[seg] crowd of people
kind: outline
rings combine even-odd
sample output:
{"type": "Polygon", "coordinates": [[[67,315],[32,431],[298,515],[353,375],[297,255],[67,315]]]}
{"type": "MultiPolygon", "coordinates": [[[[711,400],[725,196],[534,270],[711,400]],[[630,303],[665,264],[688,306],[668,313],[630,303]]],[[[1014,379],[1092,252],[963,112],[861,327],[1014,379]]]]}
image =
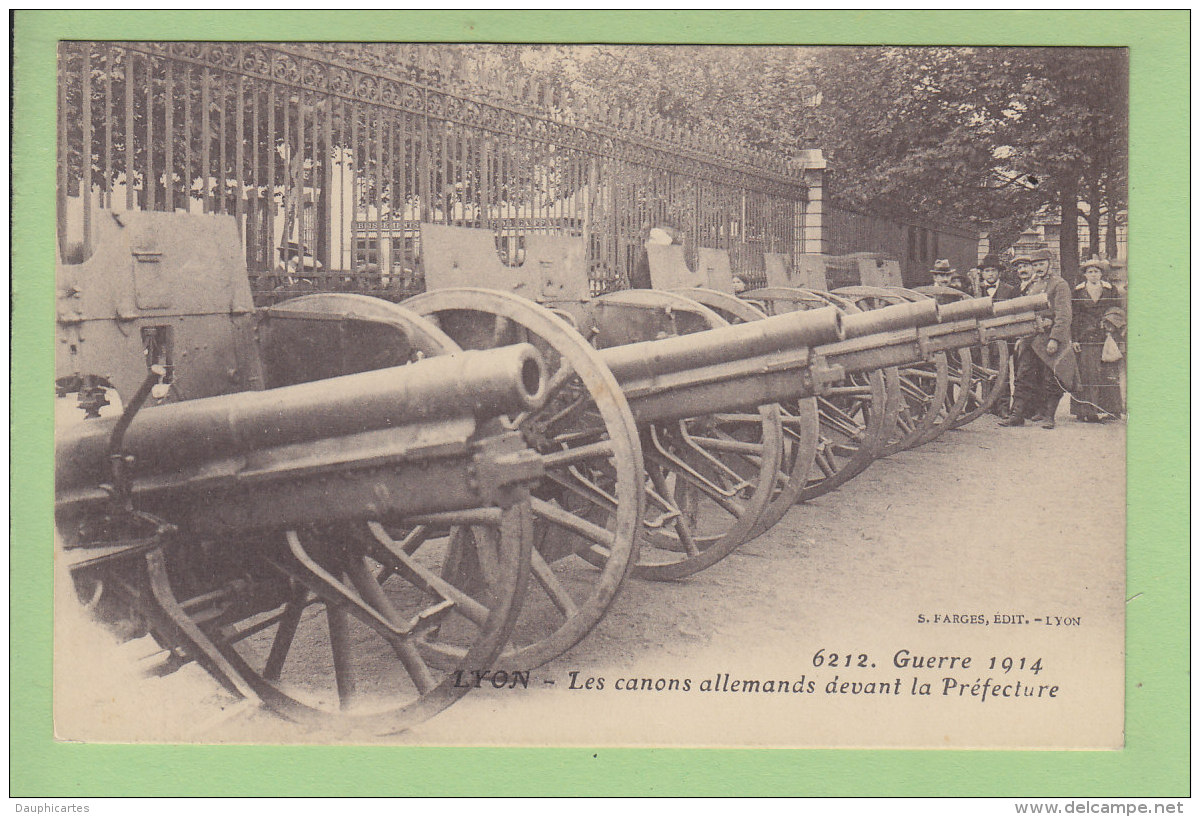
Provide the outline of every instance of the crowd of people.
{"type": "Polygon", "coordinates": [[[1093,258],[1080,265],[1084,280],[1072,288],[1052,266],[1054,258],[1051,250],[1041,249],[1014,257],[1007,267],[996,255],[988,255],[965,277],[958,274],[945,259],[937,261],[931,271],[935,285],[950,287],[970,295],[1001,300],[1045,292],[1052,311],[1052,324],[1045,332],[1015,343],[1011,389],[1000,398],[993,409],[1005,427],[1023,426],[1027,421],[1040,422],[1045,429],[1055,428],[1057,410],[1066,391],[1071,393],[1071,413],[1082,422],[1103,422],[1123,415],[1124,403],[1120,383],[1126,320],[1123,294],[1110,279],[1111,269],[1107,261],[1093,258]]]}

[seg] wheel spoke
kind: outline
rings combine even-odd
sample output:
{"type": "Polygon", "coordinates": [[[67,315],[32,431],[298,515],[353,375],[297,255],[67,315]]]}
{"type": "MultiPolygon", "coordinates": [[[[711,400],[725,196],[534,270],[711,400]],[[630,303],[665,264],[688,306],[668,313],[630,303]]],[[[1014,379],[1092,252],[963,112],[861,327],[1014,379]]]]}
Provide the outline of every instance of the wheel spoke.
{"type": "Polygon", "coordinates": [[[308,589],[297,584],[291,597],[286,604],[273,640],[262,677],[270,681],[278,681],[304,611],[307,606],[308,589]]]}
{"type": "Polygon", "coordinates": [[[614,451],[611,440],[604,440],[597,442],[550,453],[543,456],[543,464],[546,469],[568,465],[596,458],[612,456],[614,451]]]}
{"type": "Polygon", "coordinates": [[[587,395],[583,394],[573,400],[563,408],[553,415],[543,423],[543,428],[548,431],[569,418],[583,408],[590,402],[587,395]]]}
{"type": "Polygon", "coordinates": [[[741,413],[718,413],[710,416],[719,424],[761,424],[763,418],[761,414],[741,413]]]}
{"type": "Polygon", "coordinates": [[[616,498],[605,492],[572,468],[569,472],[576,478],[568,479],[556,472],[547,472],[546,477],[553,483],[571,492],[571,494],[579,497],[605,510],[614,510],[617,506],[616,498]]]}
{"type": "MultiPolygon", "coordinates": [[[[682,513],[675,520],[673,525],[680,542],[690,557],[698,556],[700,552],[690,527],[682,513]]],[[[659,468],[651,468],[650,473],[651,480],[655,488],[661,495],[666,496],[671,494],[664,474],[659,468]]]]}
{"type": "Polygon", "coordinates": [[[760,443],[745,442],[729,438],[718,439],[713,437],[690,435],[691,440],[703,448],[726,453],[735,453],[745,455],[749,457],[761,457],[765,447],[760,443]]]}
{"type": "MultiPolygon", "coordinates": [[[[735,518],[741,519],[745,512],[745,506],[729,497],[719,490],[714,488],[708,481],[698,477],[686,470],[678,469],[669,460],[665,460],[658,454],[652,452],[647,455],[647,460],[653,462],[658,466],[670,470],[683,480],[698,490],[720,507],[735,518]]],[[[661,493],[665,490],[656,483],[655,487],[661,493]]]]}
{"type": "MultiPolygon", "coordinates": [[[[352,583],[368,603],[372,605],[383,617],[395,626],[400,626],[400,616],[373,577],[363,558],[351,558],[347,566],[348,573],[352,583]]],[[[390,643],[408,674],[421,694],[425,694],[436,685],[429,667],[424,663],[410,638],[393,636],[389,634],[384,634],[385,639],[390,643]]]]}
{"type": "Polygon", "coordinates": [[[815,462],[826,477],[832,477],[836,470],[829,462],[826,451],[820,450],[815,460],[815,462]]]}
{"type": "Polygon", "coordinates": [[[327,605],[326,609],[330,642],[333,658],[335,679],[340,708],[344,710],[350,707],[357,695],[357,679],[353,666],[350,627],[351,616],[342,605],[327,605]]]}
{"type": "Polygon", "coordinates": [[[545,520],[586,538],[607,553],[613,546],[614,536],[611,532],[585,519],[542,499],[536,498],[531,498],[531,503],[534,513],[545,520]]]}
{"type": "Polygon", "coordinates": [[[463,616],[479,626],[483,626],[489,614],[487,607],[424,566],[415,562],[409,555],[398,549],[393,549],[390,538],[380,542],[395,560],[393,565],[396,573],[423,591],[453,602],[459,609],[463,616]]]}
{"type": "Polygon", "coordinates": [[[531,555],[533,574],[539,584],[545,591],[555,606],[564,617],[571,617],[578,612],[577,606],[550,566],[535,547],[531,555]]]}

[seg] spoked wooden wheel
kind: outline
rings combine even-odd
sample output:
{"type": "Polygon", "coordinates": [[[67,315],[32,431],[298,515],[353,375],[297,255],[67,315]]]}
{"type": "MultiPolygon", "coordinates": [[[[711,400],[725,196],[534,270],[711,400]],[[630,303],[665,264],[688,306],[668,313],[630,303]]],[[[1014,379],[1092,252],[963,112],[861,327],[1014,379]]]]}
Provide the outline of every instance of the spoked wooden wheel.
{"type": "MultiPolygon", "coordinates": [[[[753,537],[773,527],[793,505],[801,499],[802,493],[810,483],[815,471],[814,464],[822,443],[817,398],[803,398],[780,403],[779,408],[783,434],[782,456],[774,491],[755,528],[753,537]]],[[[768,314],[762,308],[736,296],[710,289],[693,288],[677,290],[679,294],[697,301],[715,312],[730,323],[742,323],[765,318],[768,314]]]]}
{"type": "MultiPolygon", "coordinates": [[[[935,352],[926,361],[898,367],[899,406],[895,428],[890,438],[881,449],[881,456],[887,456],[923,443],[941,433],[936,425],[946,414],[947,396],[950,392],[950,367],[947,353],[935,352]]],[[[850,299],[861,309],[874,309],[913,300],[913,294],[892,288],[857,286],[836,290],[833,294],[850,299]]]]}
{"type": "MultiPolygon", "coordinates": [[[[646,502],[640,551],[633,575],[652,580],[674,580],[690,576],[718,562],[760,531],[759,523],[777,491],[785,435],[778,406],[771,405],[695,416],[679,420],[650,420],[639,423],[646,468],[645,479],[646,502]]],[[[662,290],[631,290],[598,297],[598,314],[615,305],[637,303],[640,317],[668,316],[673,333],[681,335],[727,326],[727,320],[690,297],[662,290]]],[[[638,334],[649,330],[617,320],[612,333],[626,343],[657,338],[638,334]]],[[[636,417],[640,407],[635,395],[630,401],[636,417]]],[[[605,328],[599,335],[601,342],[611,333],[605,328]]],[[[607,317],[597,321],[607,327],[607,317]]]]}
{"type": "MultiPolygon", "coordinates": [[[[899,407],[898,392],[887,388],[888,376],[898,383],[895,370],[877,370],[848,376],[814,401],[818,412],[819,432],[813,466],[799,498],[803,500],[813,499],[835,489],[863,471],[877,458],[894,425],[899,407]]],[[[742,296],[760,305],[769,315],[802,309],[814,309],[832,305],[848,313],[860,311],[851,301],[823,292],[784,287],[747,291],[742,296]]]]}
{"type": "MultiPolygon", "coordinates": [[[[978,346],[962,352],[971,356],[971,376],[965,388],[967,398],[960,414],[952,419],[947,418],[945,423],[948,428],[958,428],[974,420],[990,409],[1003,390],[1008,378],[1008,363],[1010,355],[1008,343],[1004,341],[997,341],[985,346],[978,346]]],[[[912,292],[934,298],[940,303],[949,303],[970,298],[967,294],[949,287],[935,285],[914,288],[912,292]]],[[[954,356],[950,356],[951,368],[955,368],[954,356]]],[[[960,388],[952,384],[952,392],[960,388]]],[[[964,368],[961,363],[957,366],[960,371],[964,368]]]]}
{"type": "MultiPolygon", "coordinates": [[[[403,305],[429,318],[464,348],[483,349],[518,342],[531,342],[540,352],[549,373],[545,400],[539,409],[506,420],[523,434],[528,445],[543,454],[546,476],[531,494],[535,540],[531,563],[531,584],[508,646],[497,664],[507,670],[526,670],[544,664],[574,646],[602,619],[636,557],[638,528],[643,506],[643,463],[638,431],[623,394],[596,351],[560,317],[524,298],[499,291],[475,289],[450,289],[427,292],[408,301],[403,305]]],[[[455,652],[431,641],[428,659],[439,664],[458,661],[455,652]]]]}
{"type": "Polygon", "coordinates": [[[925,444],[936,439],[947,430],[957,427],[958,421],[968,406],[972,393],[971,386],[974,379],[972,358],[969,349],[960,349],[946,353],[948,372],[947,392],[936,420],[919,444],[925,444]]]}
{"type": "MultiPolygon", "coordinates": [[[[527,501],[506,509],[489,508],[439,516],[435,530],[419,524],[400,543],[357,524],[289,532],[258,544],[254,553],[286,581],[277,606],[233,626],[203,625],[228,661],[267,706],[289,719],[355,733],[391,734],[417,725],[453,703],[472,687],[462,679],[493,670],[495,659],[508,641],[527,580],[534,533],[527,501]],[[428,649],[449,636],[456,660],[439,665],[426,659],[428,649]],[[470,560],[476,569],[446,576],[443,567],[452,559],[470,560]],[[463,525],[472,535],[464,537],[445,525],[463,525]]],[[[390,527],[408,525],[412,520],[385,520],[390,527]]],[[[371,523],[371,529],[383,533],[383,523],[371,523]]]]}
{"type": "Polygon", "coordinates": [[[1004,392],[1008,382],[1010,351],[1007,341],[995,341],[985,346],[976,347],[971,350],[973,360],[969,399],[965,410],[952,427],[961,427],[971,422],[990,410],[1004,392]]]}
{"type": "Polygon", "coordinates": [[[759,532],[759,524],[774,492],[783,448],[783,430],[779,407],[769,406],[738,412],[727,412],[676,421],[650,423],[643,430],[643,449],[646,459],[647,507],[643,522],[643,539],[634,575],[653,580],[672,580],[690,576],[717,563],[759,532]]]}
{"type": "MultiPolygon", "coordinates": [[[[974,377],[972,357],[970,350],[964,348],[946,353],[949,379],[946,396],[936,421],[921,439],[919,445],[931,442],[947,430],[957,427],[959,418],[965,413],[970,402],[974,377]]],[[[949,287],[930,286],[913,289],[889,287],[894,291],[910,300],[932,298],[940,303],[947,303],[968,298],[966,294],[949,287]]]]}
{"type": "MultiPolygon", "coordinates": [[[[371,522],[343,522],[266,534],[258,542],[225,544],[234,553],[251,554],[247,574],[259,578],[254,616],[223,616],[219,599],[179,599],[180,609],[197,611],[192,618],[264,704],[288,718],[352,732],[392,733],[416,725],[450,705],[471,687],[460,679],[490,668],[510,637],[527,581],[534,536],[529,498],[507,508],[483,507],[436,514],[429,518],[389,518],[371,522]],[[444,634],[453,634],[453,660],[434,665],[424,657],[444,634]],[[447,573],[446,566],[454,560],[471,568],[447,573]],[[388,531],[406,532],[397,542],[388,531]]],[[[428,321],[394,304],[360,295],[321,294],[282,303],[267,315],[270,322],[317,315],[329,318],[335,337],[353,339],[345,348],[328,348],[328,358],[310,362],[310,374],[326,377],[341,371],[359,371],[459,351],[459,347],[428,321]]],[[[304,378],[301,369],[280,370],[304,378]]]]}

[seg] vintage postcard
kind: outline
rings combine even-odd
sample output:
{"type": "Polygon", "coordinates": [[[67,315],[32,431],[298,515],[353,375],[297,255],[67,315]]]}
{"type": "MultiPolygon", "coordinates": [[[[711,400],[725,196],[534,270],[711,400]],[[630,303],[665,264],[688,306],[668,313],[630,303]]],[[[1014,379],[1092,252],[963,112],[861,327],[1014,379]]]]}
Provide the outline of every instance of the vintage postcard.
{"type": "Polygon", "coordinates": [[[1084,750],[1128,756],[1128,709],[1144,682],[1128,665],[1137,643],[1128,621],[1144,591],[1127,535],[1127,432],[1136,428],[1137,270],[1142,270],[1130,154],[1138,53],[1126,43],[888,45],[507,43],[318,36],[142,37],[54,36],[39,43],[39,63],[53,65],[53,220],[54,478],[52,727],[55,745],[121,744],[758,749],[1084,750]]]}

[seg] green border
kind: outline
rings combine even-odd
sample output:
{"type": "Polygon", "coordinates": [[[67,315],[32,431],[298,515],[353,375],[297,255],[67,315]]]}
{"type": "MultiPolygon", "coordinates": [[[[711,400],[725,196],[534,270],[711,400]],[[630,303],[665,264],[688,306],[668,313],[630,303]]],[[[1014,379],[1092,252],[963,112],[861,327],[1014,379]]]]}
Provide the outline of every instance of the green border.
{"type": "Polygon", "coordinates": [[[12,251],[11,722],[11,796],[165,795],[395,795],[478,794],[823,795],[1178,796],[1190,794],[1189,767],[1188,350],[1189,168],[1189,12],[543,12],[60,12],[16,11],[15,15],[12,251]],[[1136,262],[1130,348],[1128,598],[1127,701],[1127,749],[1115,752],[979,752],[943,751],[474,749],[70,745],[53,742],[50,722],[51,636],[52,403],[47,383],[52,367],[56,39],[160,39],[526,41],[1020,44],[1119,45],[1131,47],[1132,142],[1130,255],[1136,262]],[[1138,271],[1152,271],[1154,298],[1138,271]]]}

